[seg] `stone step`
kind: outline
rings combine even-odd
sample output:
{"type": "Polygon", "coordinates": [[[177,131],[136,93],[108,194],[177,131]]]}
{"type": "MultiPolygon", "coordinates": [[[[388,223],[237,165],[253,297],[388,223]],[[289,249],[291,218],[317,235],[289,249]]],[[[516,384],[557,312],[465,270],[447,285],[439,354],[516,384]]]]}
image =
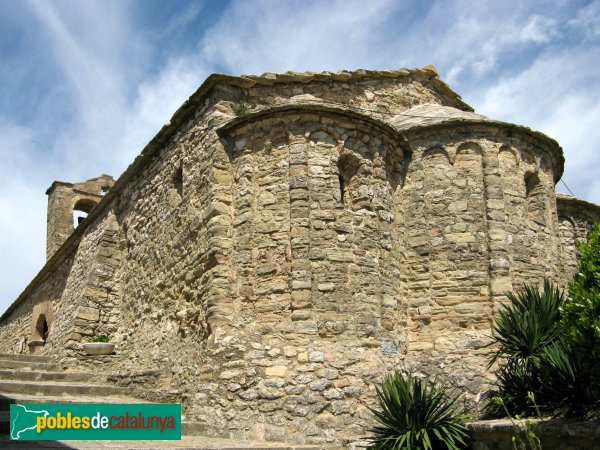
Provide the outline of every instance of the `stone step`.
{"type": "Polygon", "coordinates": [[[101,383],[106,382],[107,376],[100,374],[77,372],[69,372],[63,371],[59,372],[53,371],[47,371],[33,370],[29,371],[9,369],[0,369],[0,380],[42,381],[52,381],[75,382],[101,383]]]}
{"type": "Polygon", "coordinates": [[[33,355],[27,354],[16,354],[0,353],[0,360],[20,361],[35,362],[52,362],[52,358],[48,356],[33,355]]]}
{"type": "Polygon", "coordinates": [[[32,381],[0,380],[0,396],[10,397],[16,394],[50,395],[67,396],[89,395],[90,396],[102,396],[106,395],[113,396],[121,395],[127,392],[125,388],[108,385],[97,384],[99,385],[72,382],[32,381]]]}
{"type": "Polygon", "coordinates": [[[113,396],[106,395],[102,396],[85,395],[71,396],[67,397],[58,395],[43,395],[21,394],[0,394],[0,411],[9,411],[10,406],[8,405],[18,403],[25,404],[29,403],[34,404],[63,403],[71,404],[72,403],[84,403],[99,404],[112,403],[123,404],[148,403],[147,401],[137,398],[119,395],[113,396]]]}
{"type": "Polygon", "coordinates": [[[51,362],[10,360],[0,359],[0,369],[10,369],[33,370],[55,370],[60,369],[60,365],[56,363],[51,362]]]}

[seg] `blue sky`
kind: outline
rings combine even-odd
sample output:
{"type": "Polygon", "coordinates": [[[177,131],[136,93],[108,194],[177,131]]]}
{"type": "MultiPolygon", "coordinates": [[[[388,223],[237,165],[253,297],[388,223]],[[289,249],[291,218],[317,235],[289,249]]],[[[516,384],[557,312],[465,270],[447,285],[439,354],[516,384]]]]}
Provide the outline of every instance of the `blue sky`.
{"type": "Polygon", "coordinates": [[[600,204],[600,1],[527,1],[393,0],[287,1],[86,0],[0,0],[0,269],[0,310],[4,311],[45,263],[46,192],[53,180],[80,181],[105,173],[119,175],[187,97],[214,71],[232,74],[314,70],[415,68],[435,64],[442,78],[482,115],[533,127],[560,141],[567,159],[564,180],[577,196],[600,204]]]}

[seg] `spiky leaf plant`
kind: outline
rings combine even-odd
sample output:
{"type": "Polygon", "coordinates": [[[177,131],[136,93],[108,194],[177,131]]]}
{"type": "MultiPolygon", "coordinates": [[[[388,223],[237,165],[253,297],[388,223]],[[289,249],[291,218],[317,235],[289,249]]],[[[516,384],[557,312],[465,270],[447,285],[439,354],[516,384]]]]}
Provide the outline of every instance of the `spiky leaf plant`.
{"type": "Polygon", "coordinates": [[[497,396],[503,402],[489,402],[486,409],[486,415],[490,417],[504,417],[507,410],[513,416],[527,417],[531,415],[535,412],[534,407],[528,399],[527,393],[531,391],[538,393],[540,384],[537,371],[528,362],[511,359],[507,359],[505,363],[499,367],[496,372],[497,382],[497,396]]]}
{"type": "Polygon", "coordinates": [[[416,377],[396,372],[385,377],[381,386],[376,388],[379,409],[371,409],[374,418],[379,424],[370,429],[370,449],[408,450],[417,449],[431,450],[446,449],[455,450],[467,448],[466,441],[468,437],[467,430],[464,424],[466,417],[463,413],[458,413],[456,406],[457,397],[450,396],[444,387],[436,382],[429,383],[416,377]]]}
{"type": "MultiPolygon", "coordinates": [[[[550,282],[546,280],[542,291],[538,286],[526,286],[515,293],[507,294],[509,301],[501,310],[494,326],[494,339],[499,345],[490,362],[490,366],[501,357],[505,359],[496,372],[497,380],[497,395],[501,397],[507,410],[514,415],[528,416],[532,414],[532,406],[527,400],[530,391],[535,393],[543,408],[549,405],[541,391],[541,376],[540,369],[545,366],[546,349],[560,341],[560,308],[564,301],[564,294],[550,282]]],[[[487,414],[494,417],[505,414],[493,402],[488,405],[487,414]]]]}
{"type": "Polygon", "coordinates": [[[546,347],[557,341],[560,331],[557,326],[560,315],[560,307],[564,301],[564,294],[547,279],[542,292],[537,286],[526,286],[516,293],[507,294],[510,303],[503,306],[494,328],[496,342],[500,344],[490,363],[490,366],[501,356],[523,361],[539,357],[546,347]]]}
{"type": "Polygon", "coordinates": [[[541,384],[540,389],[540,397],[544,403],[544,408],[556,414],[574,417],[597,417],[600,409],[600,402],[597,383],[594,377],[594,368],[591,359],[574,350],[571,346],[559,341],[545,349],[538,371],[541,384]]]}

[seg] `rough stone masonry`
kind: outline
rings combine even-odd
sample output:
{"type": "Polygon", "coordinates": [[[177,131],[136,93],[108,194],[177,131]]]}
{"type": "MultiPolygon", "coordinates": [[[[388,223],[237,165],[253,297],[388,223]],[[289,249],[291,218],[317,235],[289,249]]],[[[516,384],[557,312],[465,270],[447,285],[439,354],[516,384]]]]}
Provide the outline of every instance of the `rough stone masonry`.
{"type": "Polygon", "coordinates": [[[564,160],[560,145],[542,133],[475,114],[430,66],[417,70],[266,74],[258,76],[211,75],[116,181],[106,175],[78,184],[55,182],[49,189],[47,264],[0,318],[0,352],[32,351],[57,357],[70,369],[98,364],[135,395],[157,401],[182,401],[186,421],[203,423],[207,434],[329,443],[364,435],[376,384],[386,372],[396,369],[443,375],[462,392],[465,403],[476,411],[493,377],[486,369],[493,318],[507,291],[550,277],[564,287],[577,268],[577,242],[585,240],[593,222],[600,221],[600,207],[555,193],[554,186],[562,175],[564,160]],[[117,345],[117,355],[92,359],[83,355],[82,344],[98,334],[108,334],[117,345]],[[87,212],[88,216],[73,229],[72,210],[87,212]]]}

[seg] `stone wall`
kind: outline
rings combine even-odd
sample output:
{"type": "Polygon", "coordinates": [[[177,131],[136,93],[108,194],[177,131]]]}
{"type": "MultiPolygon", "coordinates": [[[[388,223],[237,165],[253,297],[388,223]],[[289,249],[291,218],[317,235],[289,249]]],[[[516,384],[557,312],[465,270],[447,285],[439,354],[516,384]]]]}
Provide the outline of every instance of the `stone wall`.
{"type": "MultiPolygon", "coordinates": [[[[41,315],[46,316],[48,327],[52,330],[55,317],[61,315],[69,309],[67,299],[63,297],[66,281],[71,270],[75,256],[75,254],[56,267],[52,268],[40,283],[37,288],[31,292],[11,311],[9,315],[3,318],[0,327],[0,343],[2,352],[13,353],[26,353],[30,351],[27,346],[28,342],[42,338],[36,326],[41,315]]],[[[48,339],[52,341],[52,333],[48,339]]]]}
{"type": "MultiPolygon", "coordinates": [[[[544,420],[529,420],[529,426],[540,440],[542,448],[556,450],[600,450],[600,421],[580,421],[565,419],[546,419],[544,420]]],[[[523,439],[527,424],[523,421],[496,420],[478,422],[467,424],[471,432],[473,450],[510,450],[514,448],[512,441],[512,437],[519,436],[523,439]]]]}
{"type": "Polygon", "coordinates": [[[596,205],[562,194],[557,194],[558,223],[558,232],[560,237],[561,255],[560,261],[561,267],[561,284],[566,285],[573,277],[577,273],[578,267],[578,250],[577,245],[587,241],[588,236],[594,223],[600,223],[600,207],[596,205]]]}
{"type": "Polygon", "coordinates": [[[553,185],[563,171],[559,147],[544,135],[478,117],[428,69],[384,73],[288,74],[251,78],[214,76],[186,103],[51,258],[43,270],[0,320],[0,351],[14,352],[21,336],[32,334],[41,311],[52,321],[44,353],[57,356],[68,366],[89,369],[91,363],[82,355],[81,344],[97,334],[110,334],[119,352],[101,360],[102,370],[113,372],[115,382],[129,386],[134,394],[153,400],[182,401],[185,419],[203,424],[208,434],[327,443],[363,435],[376,384],[387,371],[398,369],[443,375],[464,392],[464,403],[475,407],[492,380],[486,368],[493,316],[506,291],[528,282],[540,282],[545,276],[561,279],[559,251],[574,248],[565,231],[560,235],[553,185]],[[231,107],[244,101],[251,109],[247,115],[236,118],[231,107]],[[416,123],[419,117],[442,117],[453,116],[436,124],[416,123]],[[428,115],[413,112],[428,103],[428,115]],[[393,118],[409,117],[410,124],[393,118]]]}

